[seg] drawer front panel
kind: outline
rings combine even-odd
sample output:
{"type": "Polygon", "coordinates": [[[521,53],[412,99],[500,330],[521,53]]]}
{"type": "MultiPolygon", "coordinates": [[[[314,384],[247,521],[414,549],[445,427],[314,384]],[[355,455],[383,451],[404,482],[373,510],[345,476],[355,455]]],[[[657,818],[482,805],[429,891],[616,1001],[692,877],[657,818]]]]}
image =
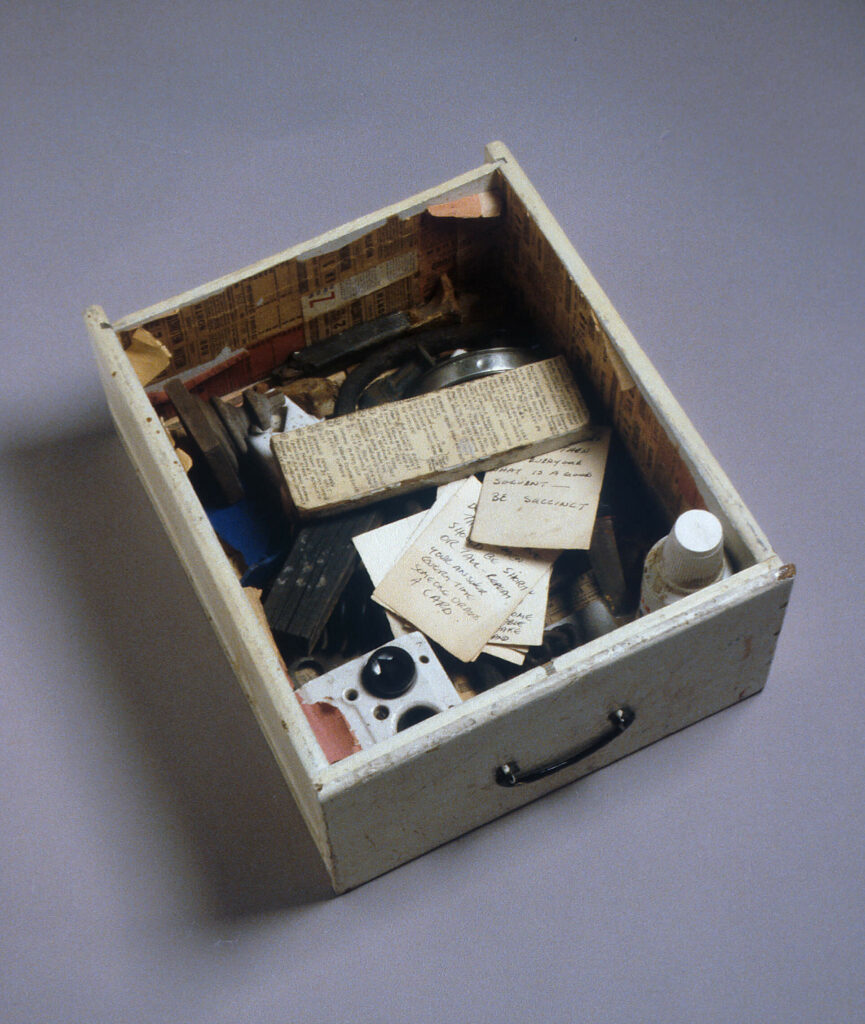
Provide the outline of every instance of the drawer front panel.
{"type": "Polygon", "coordinates": [[[528,696],[505,715],[494,704],[437,743],[433,732],[429,747],[403,763],[381,766],[333,793],[323,792],[325,817],[334,859],[334,883],[340,890],[352,887],[419,854],[757,692],[766,680],[791,581],[766,569],[762,583],[729,596],[725,606],[694,621],[688,616],[661,638],[638,644],[586,671],[555,673],[547,680],[536,680],[538,698],[528,696]],[[610,714],[624,707],[633,713],[633,721],[593,752],[539,780],[507,788],[496,780],[497,769],[515,762],[524,770],[547,766],[582,751],[611,732],[610,714]]]}

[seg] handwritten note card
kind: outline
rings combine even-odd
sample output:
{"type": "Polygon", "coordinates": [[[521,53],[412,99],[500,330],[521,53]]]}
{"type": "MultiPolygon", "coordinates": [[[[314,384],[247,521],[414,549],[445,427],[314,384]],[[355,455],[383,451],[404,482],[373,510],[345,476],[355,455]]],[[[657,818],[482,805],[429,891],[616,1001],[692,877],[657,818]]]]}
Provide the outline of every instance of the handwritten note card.
{"type": "Polygon", "coordinates": [[[471,534],[471,541],[482,544],[547,549],[588,549],[590,545],[609,446],[610,431],[604,427],[583,440],[561,449],[487,472],[484,481],[471,534]]]}
{"type": "Polygon", "coordinates": [[[532,589],[549,573],[557,552],[513,551],[495,551],[478,547],[468,540],[481,487],[478,480],[473,477],[464,482],[446,504],[428,521],[374,591],[374,600],[406,619],[461,660],[473,661],[532,589]]]}
{"type": "MultiPolygon", "coordinates": [[[[428,512],[423,511],[361,534],[353,538],[353,543],[374,586],[378,586],[390,570],[412,536],[427,518],[428,512]]],[[[385,608],[387,619],[394,637],[399,637],[415,631],[413,626],[392,613],[389,609],[385,608]]]]}
{"type": "MultiPolygon", "coordinates": [[[[359,535],[352,540],[375,587],[381,582],[411,542],[461,485],[460,481],[440,486],[434,505],[429,509],[359,535]]],[[[542,643],[551,568],[512,613],[484,648],[483,652],[519,665],[524,662],[528,645],[542,643]]],[[[384,607],[395,638],[414,631],[415,627],[396,616],[389,608],[384,607]]]]}

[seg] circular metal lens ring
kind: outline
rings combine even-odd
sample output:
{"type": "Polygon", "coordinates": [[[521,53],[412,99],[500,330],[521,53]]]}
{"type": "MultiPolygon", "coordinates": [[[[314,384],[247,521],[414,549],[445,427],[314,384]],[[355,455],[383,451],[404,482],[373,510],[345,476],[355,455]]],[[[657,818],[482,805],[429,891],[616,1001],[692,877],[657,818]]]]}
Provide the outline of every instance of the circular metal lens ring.
{"type": "Polygon", "coordinates": [[[461,353],[451,357],[426,372],[417,383],[413,391],[416,395],[427,393],[515,368],[537,361],[538,353],[532,349],[512,347],[497,347],[461,353]]]}

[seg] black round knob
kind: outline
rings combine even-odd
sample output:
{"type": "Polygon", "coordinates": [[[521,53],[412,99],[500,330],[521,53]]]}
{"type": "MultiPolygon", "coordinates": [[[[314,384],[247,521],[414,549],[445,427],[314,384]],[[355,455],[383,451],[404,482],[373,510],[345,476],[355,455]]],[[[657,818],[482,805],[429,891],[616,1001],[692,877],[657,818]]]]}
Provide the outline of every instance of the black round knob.
{"type": "Polygon", "coordinates": [[[391,699],[401,696],[411,687],[416,675],[416,667],[412,656],[402,648],[394,646],[385,646],[372,653],[361,672],[361,681],[365,689],[374,696],[384,699],[391,699]]]}

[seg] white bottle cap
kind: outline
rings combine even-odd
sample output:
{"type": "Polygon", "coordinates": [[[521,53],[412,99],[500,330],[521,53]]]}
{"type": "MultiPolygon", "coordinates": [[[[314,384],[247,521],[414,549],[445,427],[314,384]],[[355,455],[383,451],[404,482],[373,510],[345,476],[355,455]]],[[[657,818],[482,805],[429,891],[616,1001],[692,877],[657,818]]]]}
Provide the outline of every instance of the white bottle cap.
{"type": "Polygon", "coordinates": [[[685,588],[695,588],[713,582],[721,573],[724,565],[723,530],[720,522],[711,512],[696,509],[685,512],[677,519],[672,530],[663,543],[661,572],[674,585],[685,588]]]}

